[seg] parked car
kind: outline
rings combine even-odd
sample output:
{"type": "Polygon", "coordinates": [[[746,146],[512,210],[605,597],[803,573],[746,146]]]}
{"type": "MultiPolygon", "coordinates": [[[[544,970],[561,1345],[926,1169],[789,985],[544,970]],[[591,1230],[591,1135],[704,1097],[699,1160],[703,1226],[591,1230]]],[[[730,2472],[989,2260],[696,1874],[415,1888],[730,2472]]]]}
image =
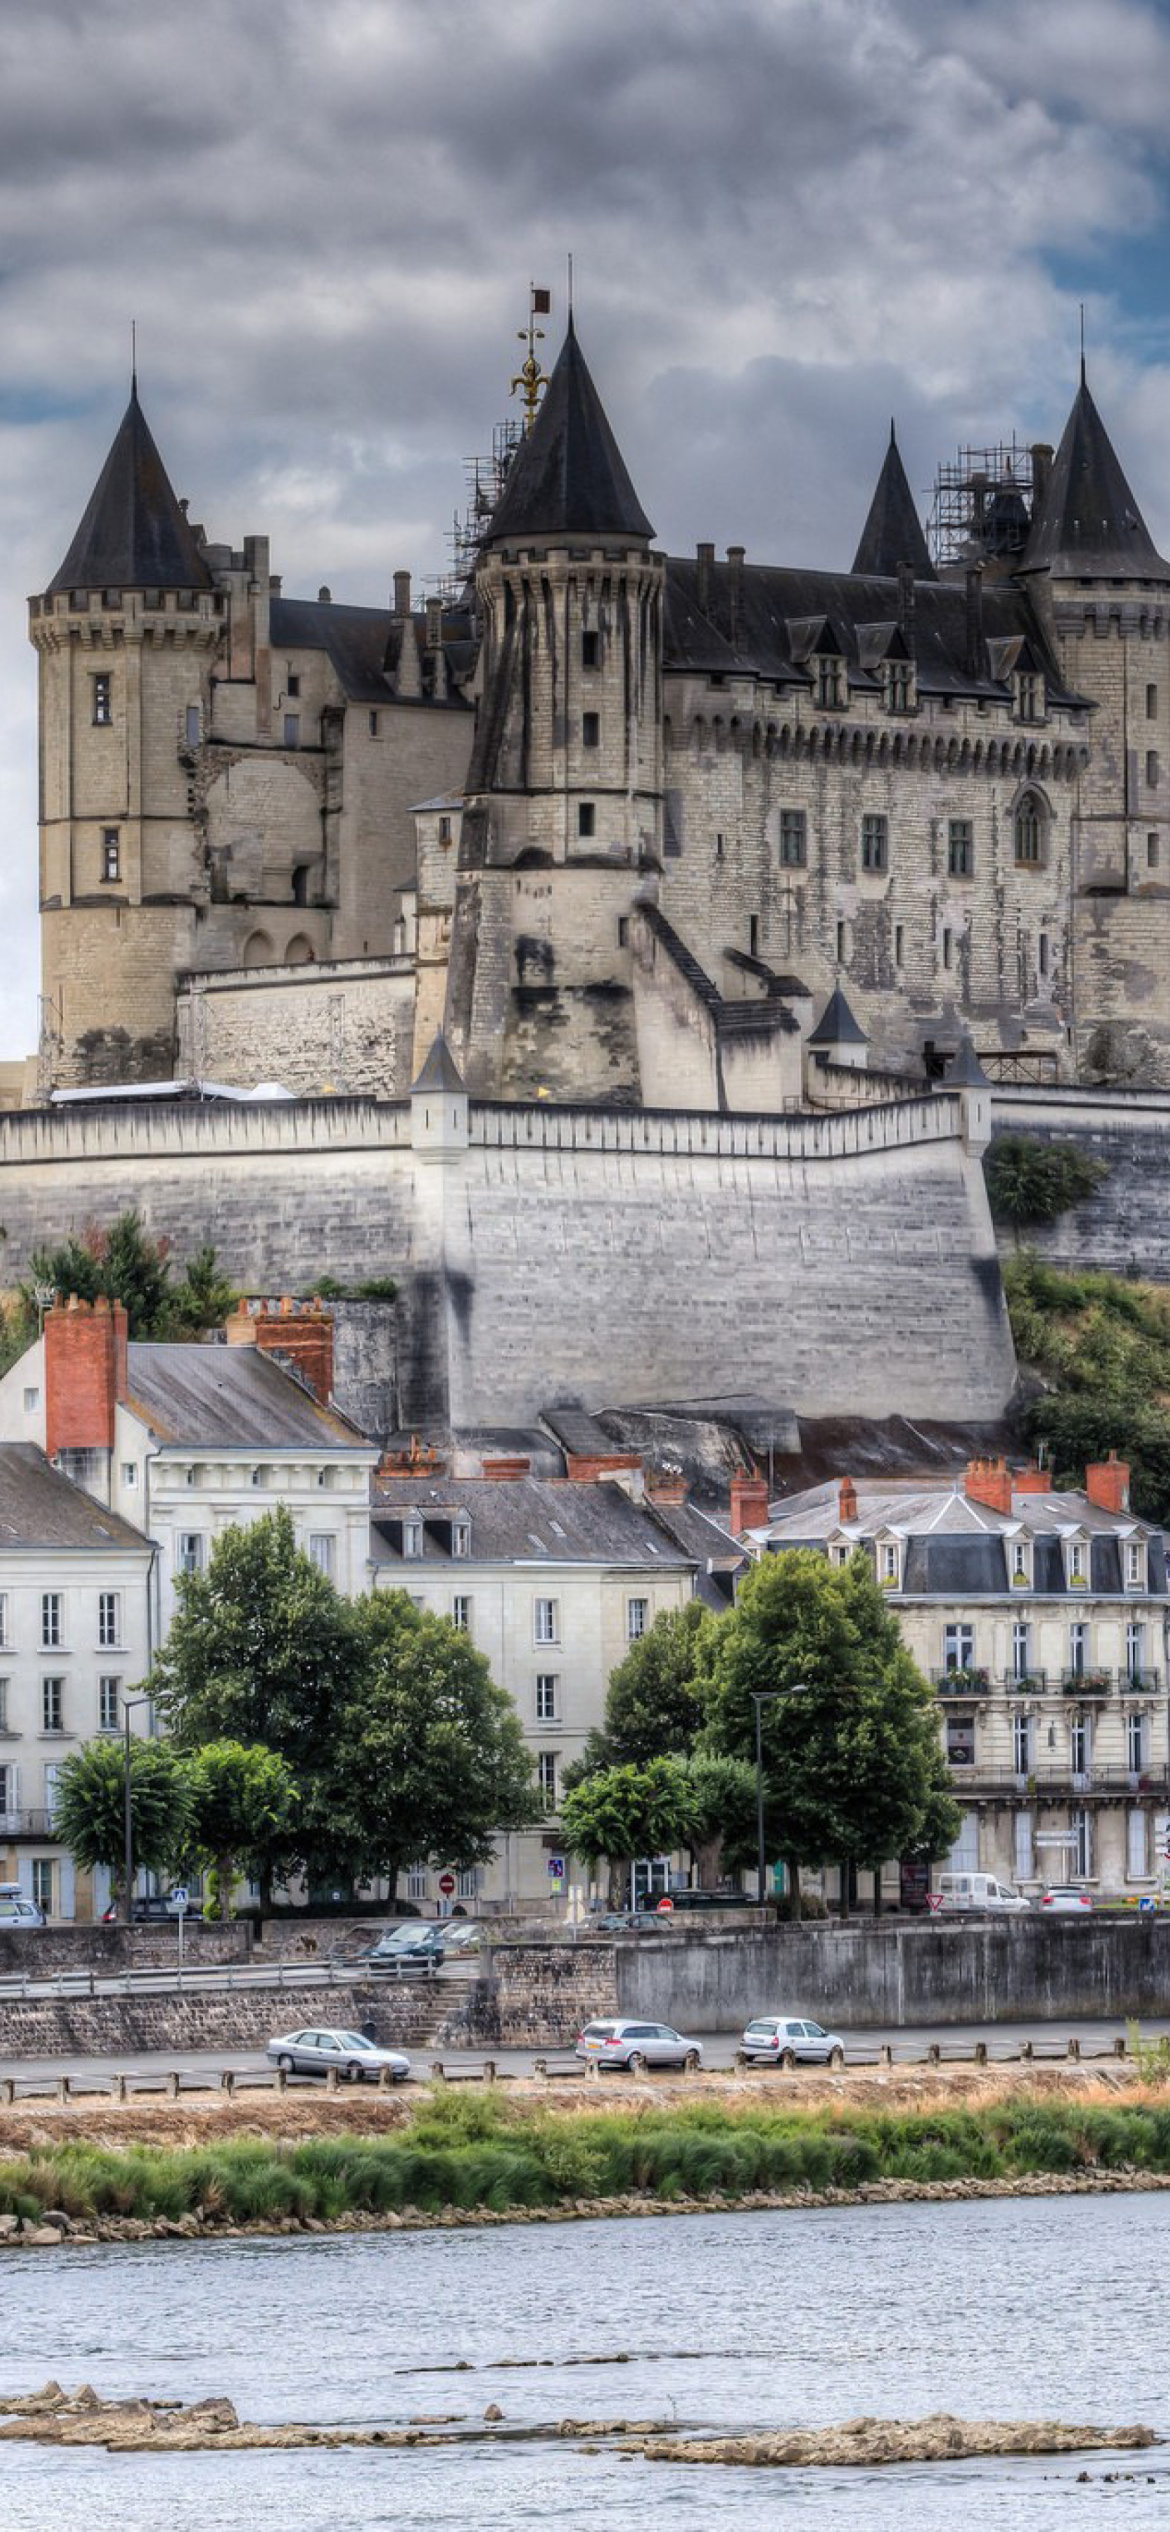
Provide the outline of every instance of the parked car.
{"type": "MultiPolygon", "coordinates": [[[[182,1914],[189,1924],[193,1919],[202,1920],[202,1899],[188,1902],[186,1908],[181,1910],[170,1894],[139,1894],[133,1901],[132,1923],[176,1923],[182,1914]]],[[[118,1902],[112,1902],[101,1918],[104,1924],[122,1922],[122,1913],[118,1902]]]]}
{"type": "Polygon", "coordinates": [[[1077,1914],[1093,1912],[1094,1900],[1091,1893],[1072,1885],[1063,1885],[1049,1887],[1042,1893],[1039,1904],[1042,1911],[1077,1914]]]}
{"type": "Polygon", "coordinates": [[[410,2060],[402,2053],[380,2047],[362,2034],[336,2028],[307,2028],[270,2039],[265,2053],[282,2071],[324,2075],[333,2070],[350,2082],[377,2081],[384,2068],[395,2083],[405,2080],[410,2072],[410,2060]]]}
{"type": "Polygon", "coordinates": [[[636,1911],[613,1912],[593,1921],[593,1931],[612,1933],[649,1933],[662,1934],[671,1931],[671,1919],[656,1912],[642,1910],[636,1911]]]}
{"type": "Polygon", "coordinates": [[[444,1958],[463,1958],[473,1955],[478,1951],[488,1929],[480,1922],[473,1919],[467,1919],[457,1922],[443,1920],[441,1934],[443,1954],[444,1958]]]}
{"type": "Polygon", "coordinates": [[[825,2065],[835,2069],[844,2065],[844,2043],[839,2035],[829,2032],[816,2022],[789,2016],[755,2017],[744,2031],[741,2043],[744,2055],[751,2061],[774,2062],[785,2068],[792,2068],[801,2063],[825,2065]]]}
{"type": "Polygon", "coordinates": [[[46,1921],[44,1912],[22,1889],[19,1883],[0,1883],[0,1928],[44,1927],[46,1921]]]}
{"type": "Polygon", "coordinates": [[[753,1900],[741,1890],[713,1891],[694,1889],[684,1889],[668,1893],[658,1904],[661,1912],[704,1913],[736,1909],[753,1905],[753,1900]]]}
{"type": "Polygon", "coordinates": [[[1031,1903],[1012,1886],[984,1873],[949,1870],[940,1873],[936,1893],[932,1895],[932,1904],[936,1904],[937,1912],[1028,1912],[1031,1903]]]}
{"type": "Polygon", "coordinates": [[[358,1953],[357,1960],[371,1965],[392,1968],[417,1967],[437,1969],[446,1957],[447,1927],[419,1922],[384,1931],[374,1944],[358,1953]]]}
{"type": "Polygon", "coordinates": [[[575,2053],[586,2060],[594,2060],[603,2068],[615,2068],[640,2073],[652,2066],[672,2066],[693,2070],[702,2065],[702,2045],[661,2023],[625,2019],[592,2022],[580,2032],[575,2053]]]}

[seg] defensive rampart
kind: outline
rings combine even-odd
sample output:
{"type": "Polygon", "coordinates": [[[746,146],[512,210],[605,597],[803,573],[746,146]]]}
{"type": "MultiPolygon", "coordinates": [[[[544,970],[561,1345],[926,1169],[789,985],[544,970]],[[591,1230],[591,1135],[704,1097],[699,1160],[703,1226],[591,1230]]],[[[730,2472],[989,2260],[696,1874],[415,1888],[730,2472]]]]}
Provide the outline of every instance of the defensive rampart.
{"type": "Polygon", "coordinates": [[[838,1116],[765,1117],[456,1103],[459,1129],[438,1145],[424,1135],[419,1100],[333,1099],[273,1105],[162,1104],[28,1111],[0,1119],[0,1203],[7,1281],[26,1274],[33,1248],[133,1205],[185,1255],[210,1235],[231,1280],[250,1293],[302,1292],[324,1273],[344,1285],[396,1277],[400,1415],[404,1423],[523,1424],[556,1399],[598,1407],[752,1391],[808,1413],[887,1414],[894,1362],[898,1407],[907,1415],[994,1419],[1013,1387],[1014,1361],[978,1156],[966,1147],[963,1097],[946,1093],[838,1116]]]}
{"type": "Polygon", "coordinates": [[[1054,1142],[1071,1141],[1104,1163],[1107,1173],[1092,1196],[1066,1213],[1048,1230],[1028,1233],[1029,1243],[1054,1265],[1074,1268],[1094,1267],[1170,1283],[1170,1093],[1155,1090],[1017,1089],[996,1086],[992,1095],[993,1135],[1018,1134],[1054,1142]]]}

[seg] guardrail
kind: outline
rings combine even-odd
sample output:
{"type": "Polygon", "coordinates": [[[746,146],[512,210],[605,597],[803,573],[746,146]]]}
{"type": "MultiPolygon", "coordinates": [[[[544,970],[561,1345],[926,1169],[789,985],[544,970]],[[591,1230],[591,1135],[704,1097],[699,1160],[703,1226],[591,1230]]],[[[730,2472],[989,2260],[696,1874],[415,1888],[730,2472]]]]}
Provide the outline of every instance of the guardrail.
{"type": "MultiPolygon", "coordinates": [[[[120,2101],[151,2096],[168,2099],[217,2091],[228,2099],[244,2091],[284,2092],[291,2088],[323,2089],[330,2096],[354,2090],[331,2069],[321,2081],[309,2075],[291,2077],[280,2069],[208,2069],[204,2072],[162,2071],[144,2074],[120,2071],[89,2078],[0,2075],[0,2105],[11,2106],[17,2100],[52,2099],[73,2102],[95,2097],[120,2101]]],[[[901,2066],[981,2066],[1014,2064],[1118,2062],[1130,2054],[1125,2037],[1095,2043],[1072,2036],[1038,2041],[904,2042],[846,2046],[846,2071],[901,2066]]],[[[531,2073],[501,2068],[496,2058],[486,2057],[475,2064],[434,2058],[427,2071],[432,2084],[601,2081],[601,2069],[595,2060],[583,2061],[564,2048],[534,2054],[531,2073]]],[[[702,2082],[715,2073],[740,2078],[750,2074],[798,2083],[810,2073],[825,2073],[827,2069],[806,2067],[791,2071],[765,2061],[748,2062],[740,2049],[729,2068],[700,2067],[687,2076],[688,2082],[702,2082]]],[[[375,2087],[381,2092],[393,2088],[388,2070],[381,2071],[375,2087]]]]}

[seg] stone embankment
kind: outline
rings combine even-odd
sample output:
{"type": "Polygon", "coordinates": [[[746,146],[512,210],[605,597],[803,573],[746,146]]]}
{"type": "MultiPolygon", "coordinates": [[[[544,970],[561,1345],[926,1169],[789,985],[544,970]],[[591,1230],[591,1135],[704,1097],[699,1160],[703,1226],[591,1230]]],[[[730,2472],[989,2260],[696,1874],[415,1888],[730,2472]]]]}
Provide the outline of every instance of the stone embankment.
{"type": "Polygon", "coordinates": [[[395,2450],[490,2441],[573,2440],[586,2450],[616,2443],[621,2452],[659,2461],[762,2467],[862,2467],[986,2457],[1145,2450],[1161,2440],[1144,2424],[1111,2428],[1050,2421],[968,2421],[939,2413],[917,2422],[861,2417],[838,2426],[765,2435],[678,2436],[665,2421],[573,2418],[511,2424],[495,2402],[475,2421],[460,2413],[421,2417],[397,2427],[332,2427],[302,2422],[259,2424],[241,2421],[231,2400],[216,2396],[191,2404],[135,2398],[104,2400],[87,2384],[70,2395],[52,2381],[38,2394],[0,2397],[0,2438],[65,2447],[96,2446],[112,2452],[381,2447],[395,2450]]]}

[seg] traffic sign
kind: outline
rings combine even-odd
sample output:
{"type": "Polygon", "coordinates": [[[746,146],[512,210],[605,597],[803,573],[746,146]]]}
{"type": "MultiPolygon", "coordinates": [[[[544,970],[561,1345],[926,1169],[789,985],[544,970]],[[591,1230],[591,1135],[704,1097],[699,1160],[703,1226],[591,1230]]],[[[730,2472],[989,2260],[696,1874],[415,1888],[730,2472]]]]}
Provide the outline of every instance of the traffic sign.
{"type": "Polygon", "coordinates": [[[547,1860],[547,1871],[549,1879],[562,1882],[565,1878],[566,1870],[565,1858],[560,1855],[550,1855],[547,1860]]]}
{"type": "Polygon", "coordinates": [[[443,1896],[450,1896],[454,1894],[456,1887],[456,1880],[454,1875],[448,1871],[439,1876],[438,1886],[443,1896]]]}
{"type": "Polygon", "coordinates": [[[182,1912],[186,1910],[189,1905],[189,1889],[184,1886],[177,1886],[171,1889],[170,1899],[177,1911],[182,1912]]]}

